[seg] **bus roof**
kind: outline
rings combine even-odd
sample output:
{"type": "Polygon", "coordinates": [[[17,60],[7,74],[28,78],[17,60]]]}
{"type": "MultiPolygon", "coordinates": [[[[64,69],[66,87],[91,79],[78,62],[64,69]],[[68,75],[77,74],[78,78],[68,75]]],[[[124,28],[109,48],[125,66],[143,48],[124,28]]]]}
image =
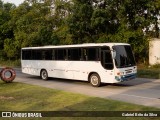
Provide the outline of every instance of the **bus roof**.
{"type": "Polygon", "coordinates": [[[32,47],[25,47],[21,49],[42,49],[57,48],[67,48],[82,47],[90,47],[103,46],[107,46],[122,45],[131,45],[127,43],[86,43],[82,44],[78,44],[66,45],[50,45],[46,46],[32,47]]]}

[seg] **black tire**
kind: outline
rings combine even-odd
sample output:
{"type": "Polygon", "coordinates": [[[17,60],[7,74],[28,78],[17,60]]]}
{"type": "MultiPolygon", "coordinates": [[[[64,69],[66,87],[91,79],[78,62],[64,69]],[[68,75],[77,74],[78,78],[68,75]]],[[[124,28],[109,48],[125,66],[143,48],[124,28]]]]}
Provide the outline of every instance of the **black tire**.
{"type": "Polygon", "coordinates": [[[99,87],[101,84],[101,80],[98,74],[96,73],[94,73],[90,75],[89,80],[92,86],[97,87],[99,87]]]}
{"type": "Polygon", "coordinates": [[[48,80],[48,75],[47,71],[43,69],[42,71],[41,69],[41,75],[40,73],[41,79],[46,80],[48,80]]]}

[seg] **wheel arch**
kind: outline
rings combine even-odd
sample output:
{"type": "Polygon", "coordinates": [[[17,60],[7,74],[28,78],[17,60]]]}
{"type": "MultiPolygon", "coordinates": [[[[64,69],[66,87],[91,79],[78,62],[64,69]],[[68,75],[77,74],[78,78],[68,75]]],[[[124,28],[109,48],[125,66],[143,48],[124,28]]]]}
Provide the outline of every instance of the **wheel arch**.
{"type": "Polygon", "coordinates": [[[45,68],[43,68],[40,70],[40,74],[41,76],[41,72],[44,70],[46,70],[48,72],[45,68]]]}
{"type": "Polygon", "coordinates": [[[92,72],[90,72],[88,76],[88,82],[90,82],[90,76],[93,74],[98,74],[100,78],[100,76],[99,73],[94,71],[92,72]]]}

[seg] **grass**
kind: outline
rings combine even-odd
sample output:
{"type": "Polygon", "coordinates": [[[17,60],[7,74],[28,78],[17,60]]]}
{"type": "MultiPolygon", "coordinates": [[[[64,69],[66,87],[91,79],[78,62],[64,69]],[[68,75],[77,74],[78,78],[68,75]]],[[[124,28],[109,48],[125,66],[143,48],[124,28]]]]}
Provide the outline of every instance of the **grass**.
{"type": "Polygon", "coordinates": [[[158,63],[157,65],[151,66],[147,67],[149,66],[139,65],[138,66],[138,70],[137,74],[138,76],[136,77],[147,78],[160,79],[160,66],[158,63]]]}
{"type": "Polygon", "coordinates": [[[137,76],[143,78],[147,78],[160,79],[160,70],[158,69],[138,69],[138,71],[137,76]]]}
{"type": "MultiPolygon", "coordinates": [[[[160,109],[151,107],[147,107],[128,103],[118,101],[110,100],[94,97],[89,97],[85,95],[71,93],[58,90],[51,89],[37,86],[20,83],[12,82],[14,83],[5,83],[1,81],[0,82],[0,111],[159,111],[160,109]]],[[[85,120],[87,119],[92,120],[96,119],[101,120],[106,120],[106,118],[102,117],[95,118],[87,117],[89,118],[81,117],[56,117],[55,116],[54,119],[61,120],[73,120],[71,119],[85,120]]],[[[120,119],[124,120],[125,119],[134,120],[140,118],[132,117],[111,117],[110,120],[120,119]]],[[[149,117],[141,117],[141,120],[151,119],[149,117]]],[[[14,118],[14,120],[17,119],[17,120],[20,118],[14,118]]],[[[52,120],[53,118],[46,118],[52,120]]],[[[29,118],[23,118],[28,120],[29,118]]],[[[34,120],[36,118],[30,118],[34,120]]],[[[37,120],[41,119],[37,118],[37,120]]]]}
{"type": "Polygon", "coordinates": [[[21,64],[20,60],[13,60],[15,61],[11,60],[0,60],[0,67],[20,67],[21,65],[21,64]]]}

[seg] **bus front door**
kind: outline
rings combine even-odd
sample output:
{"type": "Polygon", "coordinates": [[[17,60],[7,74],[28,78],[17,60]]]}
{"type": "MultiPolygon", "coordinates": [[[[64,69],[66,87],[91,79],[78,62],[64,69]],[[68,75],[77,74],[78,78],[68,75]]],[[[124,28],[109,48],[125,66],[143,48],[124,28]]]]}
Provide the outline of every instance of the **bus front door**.
{"type": "Polygon", "coordinates": [[[106,76],[104,82],[112,83],[112,80],[114,76],[114,72],[113,67],[114,69],[113,65],[113,61],[111,51],[105,48],[106,49],[101,49],[101,63],[104,69],[106,69],[106,71],[103,76],[106,76]]]}
{"type": "Polygon", "coordinates": [[[101,63],[104,68],[108,70],[113,70],[113,62],[112,55],[110,50],[107,50],[107,48],[103,48],[102,50],[101,48],[101,63]]]}

